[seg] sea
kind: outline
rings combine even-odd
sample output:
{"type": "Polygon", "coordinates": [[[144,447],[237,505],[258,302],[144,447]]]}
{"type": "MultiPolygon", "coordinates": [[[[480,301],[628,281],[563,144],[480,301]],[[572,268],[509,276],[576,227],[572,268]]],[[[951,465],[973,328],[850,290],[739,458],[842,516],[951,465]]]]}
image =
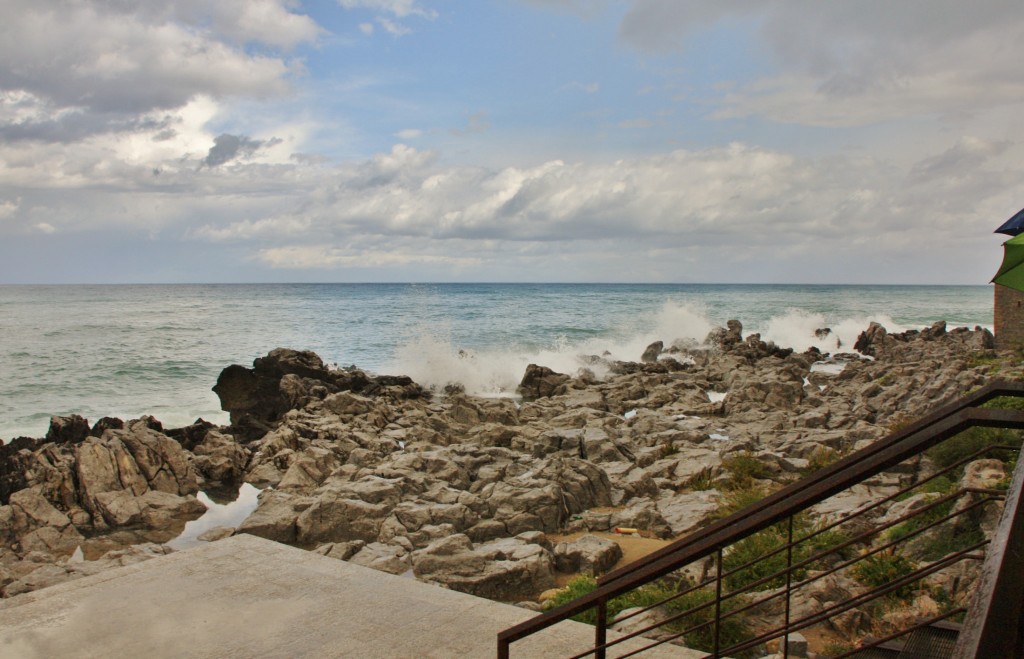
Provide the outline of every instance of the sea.
{"type": "Polygon", "coordinates": [[[221,370],[231,364],[251,366],[254,359],[277,347],[316,351],[327,364],[358,367],[376,374],[408,375],[423,386],[439,388],[457,382],[477,396],[511,396],[530,362],[548,366],[559,372],[574,373],[583,366],[582,356],[608,353],[612,358],[637,361],[647,345],[658,340],[667,344],[702,341],[711,329],[737,318],[745,331],[799,351],[815,345],[825,353],[850,352],[858,334],[874,320],[893,332],[926,327],[942,319],[950,327],[992,327],[993,290],[987,286],[910,286],[675,284],[367,284],[76,285],[0,285],[0,439],[45,436],[51,415],[79,414],[93,422],[106,415],[129,420],[149,413],[168,427],[184,426],[200,418],[216,423],[228,422],[212,389],[221,370]],[[820,339],[814,331],[828,327],[832,333],[820,339]]]}

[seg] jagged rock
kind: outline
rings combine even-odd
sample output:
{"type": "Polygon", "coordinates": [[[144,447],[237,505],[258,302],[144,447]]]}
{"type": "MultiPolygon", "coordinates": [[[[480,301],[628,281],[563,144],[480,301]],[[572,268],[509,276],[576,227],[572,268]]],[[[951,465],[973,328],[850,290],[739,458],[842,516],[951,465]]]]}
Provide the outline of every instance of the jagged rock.
{"type": "Polygon", "coordinates": [[[240,439],[253,440],[263,436],[281,420],[285,413],[342,391],[349,391],[367,396],[379,395],[391,389],[400,398],[409,399],[423,396],[423,390],[406,376],[387,376],[371,377],[355,368],[344,370],[329,370],[314,352],[277,348],[264,357],[255,358],[252,370],[239,365],[231,365],[222,371],[213,389],[220,399],[222,409],[229,412],[234,435],[240,439]]]}
{"type": "Polygon", "coordinates": [[[109,527],[126,527],[141,526],[157,529],[166,529],[176,527],[183,527],[187,520],[196,518],[206,511],[206,506],[190,495],[185,497],[152,489],[137,497],[125,490],[99,492],[95,497],[95,502],[98,512],[109,527]]]}
{"type": "Polygon", "coordinates": [[[68,554],[84,540],[67,515],[58,510],[35,488],[27,488],[11,494],[8,506],[0,507],[0,539],[6,534],[5,543],[17,543],[21,552],[40,551],[55,555],[68,554]]]}
{"type": "Polygon", "coordinates": [[[358,482],[337,487],[331,486],[319,492],[309,507],[300,513],[296,520],[297,541],[303,544],[357,540],[372,542],[377,540],[384,520],[401,498],[400,480],[369,477],[358,482]]]}
{"type": "MultiPolygon", "coordinates": [[[[200,418],[196,420],[193,424],[179,428],[167,430],[165,434],[179,442],[184,449],[188,451],[194,451],[195,447],[204,441],[208,432],[217,428],[215,425],[200,418]]],[[[123,425],[110,428],[117,429],[122,429],[123,425]]],[[[94,436],[101,436],[102,433],[96,435],[94,426],[94,436]]]]}
{"type": "Polygon", "coordinates": [[[442,584],[454,590],[492,599],[514,601],[540,593],[554,585],[552,557],[550,551],[539,545],[520,539],[510,538],[474,547],[467,535],[457,534],[438,540],[412,555],[414,573],[418,578],[442,584]]]}
{"type": "Polygon", "coordinates": [[[407,551],[401,547],[374,542],[365,545],[347,560],[353,563],[394,574],[402,574],[410,570],[412,565],[410,557],[407,551]]]}
{"type": "Polygon", "coordinates": [[[721,495],[717,490],[706,490],[663,497],[657,501],[657,510],[668,525],[672,535],[678,537],[692,532],[704,526],[712,520],[720,505],[721,495]]]}
{"type": "Polygon", "coordinates": [[[641,357],[641,362],[648,363],[656,363],[664,348],[664,343],[661,341],[657,341],[647,346],[641,357]]]}
{"type": "Polygon", "coordinates": [[[649,533],[657,537],[664,538],[670,537],[671,529],[659,511],[655,502],[646,498],[639,498],[631,501],[628,506],[621,510],[612,513],[609,522],[611,528],[618,527],[635,528],[643,532],[649,533]]]}
{"type": "Polygon", "coordinates": [[[723,328],[719,327],[712,330],[705,339],[704,343],[718,348],[723,351],[733,347],[739,344],[743,341],[742,332],[742,325],[738,320],[732,319],[727,321],[727,327],[723,328]]]}
{"type": "Polygon", "coordinates": [[[313,504],[313,498],[279,492],[272,490],[265,490],[260,493],[258,507],[237,528],[236,533],[247,533],[279,542],[295,543],[298,535],[296,522],[299,515],[313,504]]]}
{"type": "Polygon", "coordinates": [[[93,425],[89,433],[91,436],[101,438],[104,432],[109,429],[119,430],[125,427],[124,421],[118,418],[112,417],[103,417],[93,425]]]}
{"type": "Polygon", "coordinates": [[[557,373],[548,367],[529,364],[517,389],[518,393],[527,401],[552,396],[564,392],[564,385],[571,379],[568,375],[557,373]]]}
{"type": "Polygon", "coordinates": [[[116,567],[120,567],[141,562],[157,556],[166,555],[174,551],[164,546],[151,543],[143,543],[122,549],[109,551],[96,560],[81,562],[73,562],[63,559],[59,562],[46,564],[33,568],[23,576],[0,588],[0,596],[9,597],[98,573],[116,567]]]}
{"type": "Polygon", "coordinates": [[[49,428],[44,441],[62,444],[76,444],[82,442],[90,433],[90,428],[87,420],[77,414],[65,417],[59,416],[51,417],[49,428]]]}
{"type": "Polygon", "coordinates": [[[232,536],[235,531],[235,527],[218,526],[209,529],[201,534],[197,536],[197,540],[204,542],[213,542],[227,538],[232,536]]]}
{"type": "Polygon", "coordinates": [[[580,572],[596,576],[608,571],[622,558],[622,551],[618,544],[613,541],[593,535],[585,535],[570,542],[560,542],[554,549],[555,568],[561,572],[580,572]]]}
{"type": "Polygon", "coordinates": [[[200,442],[193,447],[192,451],[195,457],[193,464],[208,483],[221,487],[232,486],[237,487],[242,481],[249,458],[249,452],[231,436],[208,428],[200,442]]]}

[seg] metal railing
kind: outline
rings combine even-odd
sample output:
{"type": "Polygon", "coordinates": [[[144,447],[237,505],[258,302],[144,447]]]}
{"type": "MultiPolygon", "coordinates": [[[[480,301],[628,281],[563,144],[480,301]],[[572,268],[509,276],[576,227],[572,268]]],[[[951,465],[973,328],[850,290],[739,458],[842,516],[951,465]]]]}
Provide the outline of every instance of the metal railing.
{"type": "MultiPolygon", "coordinates": [[[[1024,428],[1024,412],[979,407],[1000,396],[1024,397],[1024,382],[996,382],[940,408],[873,444],[803,478],[714,523],[598,580],[598,588],[578,599],[498,633],[498,658],[509,659],[511,643],[589,610],[596,610],[595,643],[572,658],[592,656],[604,659],[611,649],[628,657],[668,643],[702,646],[708,657],[738,656],[779,638],[783,657],[788,651],[789,633],[817,626],[838,615],[885,597],[898,597],[916,583],[961,561],[982,559],[989,539],[971,533],[959,534],[951,548],[920,564],[907,565],[890,579],[808,612],[795,609],[794,598],[830,575],[854,573],[868,563],[899,563],[902,549],[979,515],[988,503],[1004,499],[1004,490],[967,487],[932,496],[931,500],[904,515],[878,523],[876,518],[890,505],[986,454],[1011,448],[991,445],[926,478],[868,503],[848,515],[817,523],[808,518],[815,506],[883,473],[971,427],[1024,428]],[[622,596],[654,587],[667,595],[616,617],[616,627],[632,619],[634,628],[609,640],[609,610],[622,596]],[[737,639],[730,626],[749,616],[778,621],[737,639]],[[751,549],[742,543],[768,548],[739,565],[736,557],[751,549]],[[653,616],[656,620],[642,625],[636,622],[653,616]]],[[[879,647],[934,621],[964,614],[963,607],[949,607],[942,614],[865,645],[879,647]]],[[[855,656],[864,646],[835,656],[855,656]]]]}

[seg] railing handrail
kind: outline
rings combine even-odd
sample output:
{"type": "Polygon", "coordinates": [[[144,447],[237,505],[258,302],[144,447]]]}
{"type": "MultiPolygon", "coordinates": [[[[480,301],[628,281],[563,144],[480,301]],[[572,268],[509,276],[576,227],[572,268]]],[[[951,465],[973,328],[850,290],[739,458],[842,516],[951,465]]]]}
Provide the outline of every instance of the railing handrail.
{"type": "Polygon", "coordinates": [[[510,643],[562,621],[711,554],[751,534],[769,527],[920,453],[972,426],[1007,427],[1024,427],[1024,412],[994,409],[978,409],[979,405],[1001,396],[1024,397],[1024,382],[995,381],[956,400],[947,403],[910,424],[814,473],[767,496],[759,502],[713,523],[631,564],[610,573],[599,579],[597,588],[584,596],[507,629],[498,634],[499,657],[510,643]]]}
{"type": "Polygon", "coordinates": [[[970,659],[989,657],[1020,657],[1024,650],[1024,569],[1019,563],[1024,552],[1024,500],[1024,460],[1018,460],[1007,491],[1003,510],[980,573],[972,600],[953,654],[953,659],[970,659]]]}

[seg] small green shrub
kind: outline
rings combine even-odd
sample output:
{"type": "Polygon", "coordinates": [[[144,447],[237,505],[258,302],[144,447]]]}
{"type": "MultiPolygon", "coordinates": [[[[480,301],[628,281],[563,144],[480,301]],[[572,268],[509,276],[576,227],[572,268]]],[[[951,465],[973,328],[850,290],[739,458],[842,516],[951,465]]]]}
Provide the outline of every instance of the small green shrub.
{"type": "Polygon", "coordinates": [[[689,479],[679,487],[680,491],[703,491],[713,489],[714,483],[714,479],[710,469],[705,469],[700,472],[689,479]]]}
{"type": "MultiPolygon", "coordinates": [[[[728,573],[725,579],[726,586],[731,590],[741,589],[773,574],[779,573],[787,568],[787,552],[783,549],[788,541],[788,524],[781,523],[745,538],[734,544],[723,558],[723,571],[728,573]],[[749,563],[748,567],[740,568],[749,563]]],[[[792,561],[794,565],[803,562],[809,558],[846,542],[849,538],[845,533],[834,529],[811,535],[816,530],[805,515],[798,515],[794,520],[794,539],[799,542],[792,549],[792,561]]],[[[852,553],[850,548],[844,548],[792,571],[792,581],[806,578],[808,570],[819,569],[829,560],[830,556],[847,557],[852,553]]],[[[782,587],[786,580],[785,574],[780,574],[757,588],[764,590],[782,587]]]]}
{"type": "MultiPolygon", "coordinates": [[[[929,449],[926,454],[930,458],[941,468],[949,467],[987,447],[998,445],[1007,445],[1019,448],[1024,440],[1020,431],[1006,429],[975,427],[967,430],[929,449]]],[[[992,457],[1007,462],[1016,455],[1016,451],[1002,450],[993,450],[981,457],[992,457]]],[[[963,471],[961,469],[952,476],[958,480],[963,471]]]]}
{"type": "MultiPolygon", "coordinates": [[[[851,576],[860,583],[871,588],[882,587],[908,575],[916,570],[916,566],[913,562],[896,552],[882,552],[868,557],[851,567],[851,576]]],[[[890,593],[892,597],[904,600],[910,600],[915,589],[913,584],[907,584],[890,593]]]]}
{"type": "Polygon", "coordinates": [[[680,449],[675,444],[670,442],[661,446],[661,457],[666,458],[679,453],[680,449]]]}
{"type": "Polygon", "coordinates": [[[725,457],[722,461],[722,467],[730,473],[730,478],[727,484],[727,489],[734,490],[748,489],[754,486],[754,481],[770,478],[771,473],[766,465],[749,452],[743,452],[725,457]]]}
{"type": "MultiPolygon", "coordinates": [[[[555,597],[545,603],[545,609],[552,609],[579,598],[593,591],[597,585],[594,577],[587,575],[580,575],[569,581],[566,586],[557,593],[555,597]]],[[[596,624],[596,609],[589,609],[571,618],[577,621],[592,625],[596,624]]],[[[614,616],[610,613],[609,618],[614,616]]]]}
{"type": "Polygon", "coordinates": [[[721,500],[718,508],[711,517],[715,520],[724,518],[740,510],[758,502],[766,496],[768,492],[756,486],[745,489],[737,490],[727,490],[721,500]]]}
{"type": "Polygon", "coordinates": [[[956,490],[957,482],[953,481],[948,475],[941,475],[920,484],[896,497],[895,501],[902,501],[910,498],[918,494],[926,493],[949,494],[956,490]]]}
{"type": "Polygon", "coordinates": [[[806,476],[829,466],[841,459],[842,455],[839,451],[823,446],[821,446],[814,451],[808,460],[808,466],[800,470],[801,475],[806,476]]]}
{"type": "MultiPolygon", "coordinates": [[[[714,591],[709,588],[694,590],[668,602],[664,601],[678,592],[678,587],[662,581],[646,585],[610,600],[607,608],[609,621],[626,609],[637,607],[646,608],[665,602],[662,606],[670,616],[691,610],[714,600],[714,591]]],[[[741,614],[721,620],[719,641],[722,648],[745,641],[754,635],[741,614]]],[[[570,581],[565,589],[546,603],[545,608],[551,609],[583,596],[596,588],[596,581],[590,576],[580,576],[570,581]]],[[[664,630],[677,633],[712,621],[715,613],[714,606],[709,605],[678,620],[665,625],[664,630]]],[[[712,651],[714,647],[714,625],[708,624],[683,636],[682,643],[688,647],[703,651],[712,651]]],[[[596,625],[596,609],[591,609],[573,617],[577,621],[596,625]]],[[[735,599],[723,602],[723,613],[736,609],[743,603],[735,599]]],[[[740,653],[737,657],[747,656],[740,653]]]]}

